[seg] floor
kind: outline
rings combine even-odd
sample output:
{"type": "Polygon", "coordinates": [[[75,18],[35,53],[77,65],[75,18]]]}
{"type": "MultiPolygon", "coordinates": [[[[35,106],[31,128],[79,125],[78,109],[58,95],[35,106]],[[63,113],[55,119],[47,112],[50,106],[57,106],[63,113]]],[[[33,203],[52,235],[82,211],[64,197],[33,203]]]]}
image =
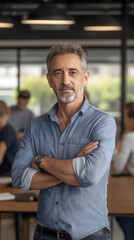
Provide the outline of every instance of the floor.
{"type": "MultiPolygon", "coordinates": [[[[0,240],[15,240],[15,238],[14,223],[13,216],[10,214],[5,214],[2,216],[1,225],[1,235],[0,240]]],[[[113,219],[113,224],[112,239],[110,240],[125,240],[122,232],[118,224],[114,218],[113,219]]],[[[35,230],[36,223],[36,219],[32,217],[29,220],[30,231],[29,232],[29,240],[33,240],[34,228],[35,230]]],[[[109,221],[111,222],[111,220],[109,217],[109,221]]]]}
{"type": "MultiPolygon", "coordinates": [[[[3,216],[2,214],[1,221],[1,227],[0,236],[0,240],[16,240],[15,237],[14,219],[14,218],[13,214],[4,214],[3,216]]],[[[30,217],[29,220],[29,239],[27,240],[33,240],[33,236],[36,225],[36,219],[34,217],[30,217]]]]}

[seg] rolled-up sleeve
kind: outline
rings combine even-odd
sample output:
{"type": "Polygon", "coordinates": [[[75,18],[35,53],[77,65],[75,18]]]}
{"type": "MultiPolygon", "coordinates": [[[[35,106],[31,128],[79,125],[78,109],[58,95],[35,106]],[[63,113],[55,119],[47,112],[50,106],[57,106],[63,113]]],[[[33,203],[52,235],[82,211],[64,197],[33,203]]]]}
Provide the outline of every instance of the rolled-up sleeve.
{"type": "Polygon", "coordinates": [[[29,190],[30,188],[31,183],[33,175],[39,171],[40,170],[38,170],[31,168],[27,168],[24,172],[21,179],[21,183],[20,188],[24,190],[29,190]]]}
{"type": "Polygon", "coordinates": [[[35,153],[32,146],[31,135],[30,124],[29,126],[26,130],[24,136],[19,150],[16,155],[14,162],[12,166],[12,172],[11,170],[12,176],[12,182],[14,187],[17,188],[21,188],[25,190],[27,190],[30,188],[31,182],[33,175],[38,171],[36,170],[31,168],[32,159],[34,158],[35,154],[35,153]]]}
{"type": "Polygon", "coordinates": [[[74,172],[77,178],[80,183],[81,187],[88,187],[92,185],[97,183],[104,175],[109,168],[110,168],[110,164],[114,148],[115,148],[115,141],[116,125],[114,119],[109,115],[105,115],[105,117],[101,117],[94,125],[92,132],[92,141],[98,141],[99,143],[98,148],[93,151],[84,157],[76,158],[73,159],[73,166],[74,172]]]}

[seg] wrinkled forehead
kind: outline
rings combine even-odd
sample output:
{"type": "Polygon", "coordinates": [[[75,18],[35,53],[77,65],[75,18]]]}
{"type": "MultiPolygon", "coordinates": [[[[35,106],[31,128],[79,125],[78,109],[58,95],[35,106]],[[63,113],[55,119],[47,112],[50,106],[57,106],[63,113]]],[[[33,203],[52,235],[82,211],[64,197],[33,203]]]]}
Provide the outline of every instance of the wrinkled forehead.
{"type": "Polygon", "coordinates": [[[68,54],[60,55],[62,54],[58,54],[54,56],[51,60],[50,65],[50,69],[48,70],[52,71],[56,68],[57,69],[67,69],[72,68],[81,69],[82,71],[81,61],[80,57],[78,55],[74,54],[68,54]]]}

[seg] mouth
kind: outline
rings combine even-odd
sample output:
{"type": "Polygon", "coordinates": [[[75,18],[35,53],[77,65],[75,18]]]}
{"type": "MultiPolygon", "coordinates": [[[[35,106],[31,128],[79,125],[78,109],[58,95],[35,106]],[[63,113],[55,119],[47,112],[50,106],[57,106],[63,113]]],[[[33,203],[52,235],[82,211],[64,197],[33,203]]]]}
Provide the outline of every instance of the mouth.
{"type": "Polygon", "coordinates": [[[67,92],[72,91],[72,89],[68,89],[70,88],[66,89],[61,89],[60,92],[67,92]]]}
{"type": "Polygon", "coordinates": [[[61,86],[61,88],[60,86],[58,90],[61,92],[75,91],[75,89],[73,87],[69,86],[61,86]]]}

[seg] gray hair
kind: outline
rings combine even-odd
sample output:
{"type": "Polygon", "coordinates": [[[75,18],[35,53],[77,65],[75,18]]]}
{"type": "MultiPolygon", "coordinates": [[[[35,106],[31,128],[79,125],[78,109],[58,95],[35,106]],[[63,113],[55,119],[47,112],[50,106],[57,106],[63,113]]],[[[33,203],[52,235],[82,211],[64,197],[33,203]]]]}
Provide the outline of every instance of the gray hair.
{"type": "Polygon", "coordinates": [[[50,51],[47,56],[47,68],[49,73],[50,69],[50,66],[52,58],[57,55],[71,54],[75,54],[79,56],[81,61],[81,66],[84,72],[87,70],[87,58],[86,54],[79,44],[58,44],[51,47],[50,51]]]}

